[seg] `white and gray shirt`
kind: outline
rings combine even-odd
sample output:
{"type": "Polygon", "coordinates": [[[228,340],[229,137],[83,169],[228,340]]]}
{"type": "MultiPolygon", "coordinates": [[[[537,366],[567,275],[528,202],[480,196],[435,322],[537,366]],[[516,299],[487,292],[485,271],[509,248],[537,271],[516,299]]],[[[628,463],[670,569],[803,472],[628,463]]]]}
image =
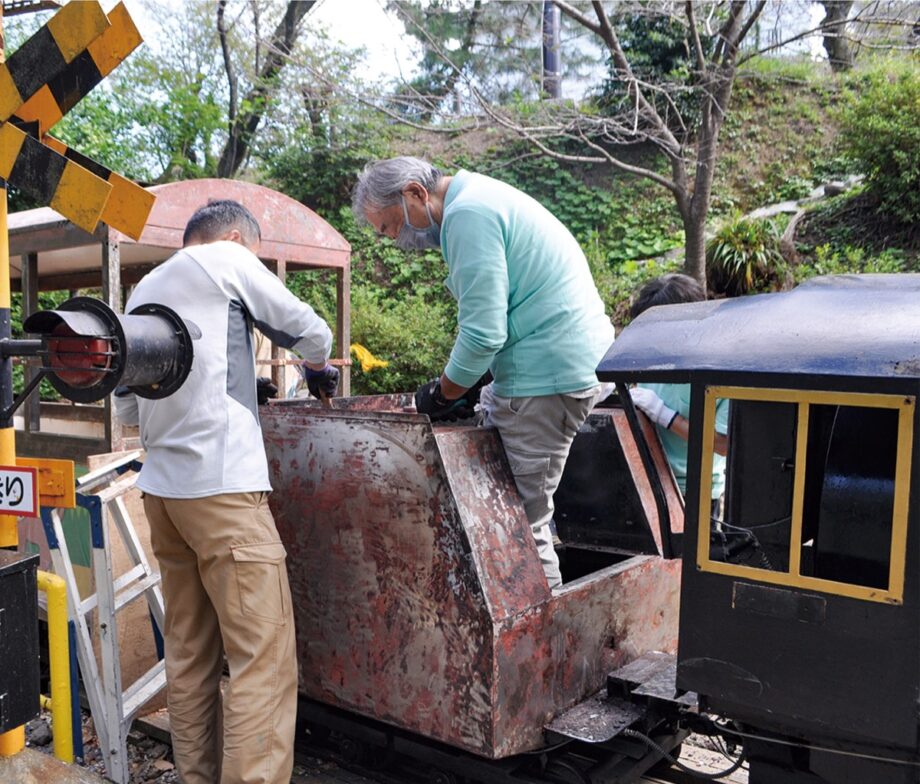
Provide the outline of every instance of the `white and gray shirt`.
{"type": "Polygon", "coordinates": [[[333,336],[327,324],[308,306],[292,294],[249,250],[234,242],[222,241],[183,249],[143,278],[126,304],[125,313],[148,302],[165,305],[199,327],[203,336],[194,342],[194,358],[191,372],[182,387],[170,396],[155,401],[130,395],[115,397],[116,414],[124,424],[139,424],[142,443],[148,454],[136,485],[144,492],[167,498],[198,498],[222,493],[267,491],[271,489],[258,415],[252,327],[257,327],[276,344],[298,352],[305,360],[317,364],[328,360],[333,336]]]}

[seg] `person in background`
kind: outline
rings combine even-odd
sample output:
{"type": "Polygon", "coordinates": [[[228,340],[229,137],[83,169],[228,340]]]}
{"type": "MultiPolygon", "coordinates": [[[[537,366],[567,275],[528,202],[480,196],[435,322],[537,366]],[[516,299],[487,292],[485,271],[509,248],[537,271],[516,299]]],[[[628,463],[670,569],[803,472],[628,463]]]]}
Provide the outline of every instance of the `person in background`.
{"type": "Polygon", "coordinates": [[[416,390],[416,409],[436,421],[471,414],[478,394],[486,425],[497,427],[526,512],[549,586],[556,589],[563,582],[550,528],[554,509],[553,500],[574,436],[601,393],[594,369],[614,339],[614,329],[606,314],[582,251],[572,234],[544,207],[528,195],[498,180],[465,170],[447,176],[427,161],[412,157],[400,157],[369,164],[359,176],[353,198],[354,215],[405,250],[440,248],[448,269],[446,285],[458,303],[458,333],[448,362],[440,377],[416,390]],[[479,390],[487,371],[495,380],[479,390]]]}
{"type": "Polygon", "coordinates": [[[124,387],[115,391],[115,409],[123,423],[138,424],[146,458],[136,484],[143,492],[153,551],[159,563],[165,606],[165,643],[168,704],[175,762],[184,784],[288,784],[292,773],[297,681],[292,605],[285,564],[285,553],[268,506],[269,478],[258,414],[252,324],[277,343],[302,354],[312,391],[336,392],[339,372],[327,364],[332,340],[330,328],[310,307],[296,298],[259,260],[260,228],[252,214],[236,201],[212,201],[192,214],[185,230],[182,250],[144,277],[131,295],[126,311],[146,303],[164,304],[199,327],[203,336],[195,342],[193,367],[184,385],[171,396],[156,400],[138,398],[124,387]],[[222,699],[220,685],[225,654],[229,670],[229,684],[222,699]]]}
{"type": "MultiPolygon", "coordinates": [[[[686,493],[688,439],[689,435],[690,385],[643,383],[629,391],[634,405],[649,417],[655,425],[681,493],[686,493]]],[[[648,282],[640,290],[630,310],[632,320],[652,307],[702,301],[706,299],[705,289],[694,279],[682,274],[667,274],[648,282]]],[[[727,450],[728,400],[718,400],[716,408],[712,486],[713,516],[717,518],[725,480],[725,457],[727,450]]]]}

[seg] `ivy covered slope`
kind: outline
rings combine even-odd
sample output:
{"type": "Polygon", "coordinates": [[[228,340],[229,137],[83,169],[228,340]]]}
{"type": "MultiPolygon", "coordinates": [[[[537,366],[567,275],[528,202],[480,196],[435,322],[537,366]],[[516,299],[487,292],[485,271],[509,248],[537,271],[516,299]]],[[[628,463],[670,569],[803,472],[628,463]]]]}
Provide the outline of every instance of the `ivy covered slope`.
{"type": "MultiPolygon", "coordinates": [[[[646,279],[681,268],[683,235],[672,197],[653,183],[622,174],[607,166],[578,167],[542,156],[525,142],[492,128],[451,135],[380,123],[362,127],[350,152],[312,154],[307,145],[269,164],[272,183],[316,209],[342,232],[353,246],[353,339],[391,365],[365,373],[355,368],[355,390],[368,393],[408,389],[441,371],[454,334],[455,307],[442,283],[446,270],[438,253],[407,254],[354,223],[346,197],[356,172],[367,159],[407,153],[427,157],[449,171],[462,167],[503,179],[537,198],[569,227],[581,243],[612,319],[620,327],[626,324],[631,297],[646,279]]],[[[844,78],[808,61],[755,60],[740,74],[722,135],[709,230],[711,257],[726,267],[710,271],[710,290],[717,297],[784,288],[812,275],[853,270],[911,270],[917,266],[916,239],[869,186],[808,207],[806,197],[824,185],[869,170],[872,164],[858,156],[859,140],[881,136],[879,112],[859,107],[858,99],[887,102],[900,108],[881,115],[892,117],[888,135],[898,148],[892,154],[903,179],[904,155],[917,167],[917,106],[909,103],[918,68],[911,64],[897,66],[909,94],[895,99],[890,93],[891,62],[867,66],[844,78]],[[791,215],[751,224],[742,216],[765,205],[800,199],[807,209],[793,238],[793,252],[783,251],[780,239],[791,215]],[[858,229],[879,227],[879,209],[890,229],[885,235],[858,229]],[[858,118],[872,118],[872,129],[859,125],[858,118]],[[867,83],[887,94],[874,96],[867,83]]],[[[332,284],[302,281],[291,285],[328,315],[332,313],[332,284]]],[[[645,166],[662,165],[647,149],[629,152],[645,166]]]]}

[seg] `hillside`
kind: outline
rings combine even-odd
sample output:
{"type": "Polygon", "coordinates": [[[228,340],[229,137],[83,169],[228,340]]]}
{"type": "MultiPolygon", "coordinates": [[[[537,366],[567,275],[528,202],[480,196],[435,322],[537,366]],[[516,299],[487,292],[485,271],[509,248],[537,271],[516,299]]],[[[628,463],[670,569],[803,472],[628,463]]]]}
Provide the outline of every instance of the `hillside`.
{"type": "MultiPolygon", "coordinates": [[[[828,200],[806,202],[784,255],[778,242],[792,215],[782,213],[754,233],[740,217],[766,205],[802,199],[853,173],[853,165],[841,154],[839,105],[854,76],[842,78],[809,61],[771,59],[756,61],[739,75],[722,135],[709,222],[709,233],[742,248],[752,235],[775,246],[766,249],[763,269],[753,266],[753,291],[765,291],[790,286],[812,275],[852,271],[897,271],[913,269],[918,263],[915,236],[901,227],[886,224],[872,199],[858,191],[828,200]]],[[[536,197],[570,228],[582,244],[611,317],[619,328],[626,324],[631,297],[644,281],[681,266],[683,233],[673,198],[666,190],[649,181],[622,174],[607,165],[577,166],[539,156],[523,141],[492,127],[461,134],[432,133],[398,126],[391,129],[390,154],[413,154],[434,160],[448,172],[463,166],[507,181],[536,197]]],[[[336,217],[355,249],[355,340],[393,361],[389,370],[356,375],[357,388],[370,392],[407,387],[413,379],[432,375],[449,350],[453,334],[454,305],[439,283],[446,272],[437,252],[410,258],[336,217]]],[[[634,161],[651,168],[664,166],[646,150],[630,151],[634,161]]]]}

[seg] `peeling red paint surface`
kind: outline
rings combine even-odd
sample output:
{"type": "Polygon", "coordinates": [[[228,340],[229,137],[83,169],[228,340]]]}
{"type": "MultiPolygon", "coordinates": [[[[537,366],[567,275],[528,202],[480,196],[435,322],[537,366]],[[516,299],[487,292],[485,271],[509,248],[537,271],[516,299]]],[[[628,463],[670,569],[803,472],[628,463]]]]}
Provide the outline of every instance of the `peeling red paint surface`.
{"type": "Polygon", "coordinates": [[[426,417],[404,412],[412,403],[406,396],[336,400],[334,411],[297,403],[269,407],[261,416],[273,485],[271,505],[287,550],[296,621],[301,693],[493,759],[540,747],[546,721],[602,687],[608,671],[651,649],[675,651],[679,563],[624,553],[617,563],[571,583],[554,596],[547,588],[530,530],[496,432],[463,425],[432,428],[426,417]]]}

